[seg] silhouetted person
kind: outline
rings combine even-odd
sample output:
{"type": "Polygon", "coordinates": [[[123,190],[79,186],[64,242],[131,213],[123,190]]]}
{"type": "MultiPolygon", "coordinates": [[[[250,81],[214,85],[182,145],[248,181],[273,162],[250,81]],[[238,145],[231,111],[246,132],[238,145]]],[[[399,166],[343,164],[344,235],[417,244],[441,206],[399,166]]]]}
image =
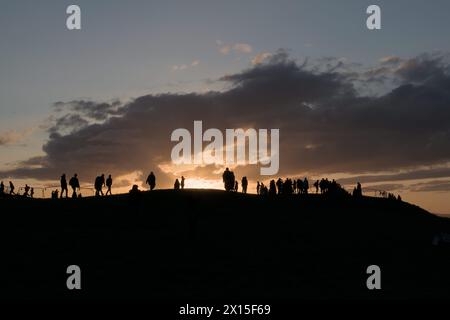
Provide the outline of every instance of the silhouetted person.
{"type": "Polygon", "coordinates": [[[111,175],[110,174],[106,180],[106,184],[107,190],[105,194],[106,195],[112,195],[111,188],[112,188],[113,180],[111,175]]]}
{"type": "Polygon", "coordinates": [[[293,193],[292,180],[288,178],[284,181],[282,189],[283,194],[291,194],[293,193]]]}
{"type": "MultiPolygon", "coordinates": [[[[276,193],[281,194],[282,194],[283,190],[283,182],[281,178],[278,178],[277,182],[276,183],[276,187],[278,192],[276,193]]],[[[269,189],[269,193],[272,194],[272,191],[270,186],[269,189]]]]}
{"type": "Polygon", "coordinates": [[[297,191],[298,189],[297,193],[299,194],[302,194],[303,192],[303,180],[301,179],[297,179],[297,191]]]}
{"type": "Polygon", "coordinates": [[[30,187],[26,184],[24,188],[24,192],[23,196],[26,197],[30,196],[29,195],[30,187]]]}
{"type": "Polygon", "coordinates": [[[31,188],[30,193],[30,197],[33,198],[34,198],[34,188],[31,188]]]}
{"type": "Polygon", "coordinates": [[[248,181],[246,176],[244,176],[241,181],[242,189],[242,191],[244,194],[248,192],[247,191],[248,181]]]}
{"type": "Polygon", "coordinates": [[[358,181],[357,186],[357,191],[359,196],[362,196],[362,187],[360,183],[358,181]]]}
{"type": "Polygon", "coordinates": [[[11,182],[13,181],[9,181],[9,189],[10,187],[9,193],[10,195],[14,195],[15,193],[14,194],[15,187],[13,183],[11,182]]]}
{"type": "Polygon", "coordinates": [[[72,196],[72,198],[77,198],[77,189],[81,188],[80,187],[80,186],[77,174],[75,173],[73,177],[69,180],[69,184],[71,187],[73,191],[72,196]]]}
{"type": "Polygon", "coordinates": [[[52,190],[51,197],[53,199],[58,199],[58,190],[54,190],[53,192],[52,190]]]}
{"type": "Polygon", "coordinates": [[[319,180],[317,180],[314,184],[314,186],[316,190],[316,195],[318,193],[319,187],[319,180]]]}
{"type": "Polygon", "coordinates": [[[5,188],[3,181],[1,181],[0,186],[0,196],[2,196],[4,194],[5,188]]]}
{"type": "Polygon", "coordinates": [[[256,188],[257,194],[260,194],[260,188],[261,186],[259,181],[257,181],[257,187],[256,188]]]}
{"type": "Polygon", "coordinates": [[[362,195],[362,188],[360,183],[358,182],[357,181],[357,185],[354,189],[353,192],[353,196],[357,197],[361,197],[362,195]]]}
{"type": "Polygon", "coordinates": [[[228,169],[230,168],[226,168],[226,169],[224,172],[222,177],[223,177],[224,186],[226,191],[233,191],[235,188],[235,177],[233,172],[228,169]]]}
{"type": "Polygon", "coordinates": [[[402,201],[402,199],[400,195],[398,195],[397,199],[398,201],[402,201]]]}
{"type": "Polygon", "coordinates": [[[139,193],[141,191],[138,189],[138,185],[134,184],[136,185],[133,185],[131,190],[129,190],[130,195],[131,194],[135,193],[139,193]]]}
{"type": "Polygon", "coordinates": [[[104,179],[104,175],[100,176],[97,176],[94,182],[94,186],[96,193],[95,191],[95,196],[100,196],[100,193],[103,197],[102,186],[103,188],[104,179]]]}
{"type": "Polygon", "coordinates": [[[277,194],[277,190],[276,185],[274,180],[272,179],[269,184],[269,188],[268,193],[271,195],[275,195],[277,194]]]}
{"type": "Polygon", "coordinates": [[[147,177],[146,184],[148,184],[150,186],[150,190],[153,190],[155,188],[156,184],[156,178],[153,172],[150,172],[149,176],[147,177]]]}
{"type": "Polygon", "coordinates": [[[129,190],[130,198],[131,201],[134,202],[140,198],[140,194],[141,192],[138,187],[138,185],[134,184],[136,185],[133,185],[131,190],[129,190]]]}
{"type": "Polygon", "coordinates": [[[181,189],[180,188],[180,183],[178,179],[178,177],[175,181],[174,185],[174,189],[177,190],[181,189]]]}
{"type": "Polygon", "coordinates": [[[68,196],[68,188],[67,183],[66,176],[67,175],[63,174],[60,179],[61,192],[60,195],[61,199],[63,196],[65,190],[66,193],[66,199],[68,196]]]}
{"type": "Polygon", "coordinates": [[[307,178],[305,176],[303,183],[303,187],[305,195],[306,194],[308,194],[309,187],[309,183],[307,178]]]}
{"type": "Polygon", "coordinates": [[[181,189],[184,189],[185,183],[185,179],[183,175],[181,178],[181,185],[180,183],[181,189]]]}
{"type": "MultiPolygon", "coordinates": [[[[260,185],[260,195],[263,195],[264,196],[268,194],[268,189],[262,182],[260,185]]],[[[276,193],[276,190],[275,191],[276,193]]]]}

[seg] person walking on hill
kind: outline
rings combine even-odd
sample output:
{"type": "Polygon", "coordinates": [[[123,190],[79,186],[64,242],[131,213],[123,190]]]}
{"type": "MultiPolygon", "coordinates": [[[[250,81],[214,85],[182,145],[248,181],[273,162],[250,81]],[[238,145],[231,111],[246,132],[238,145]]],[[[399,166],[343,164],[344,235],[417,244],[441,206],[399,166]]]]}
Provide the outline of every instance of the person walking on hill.
{"type": "Polygon", "coordinates": [[[107,190],[105,194],[106,195],[112,195],[112,194],[111,190],[113,181],[112,178],[111,173],[106,180],[106,184],[107,190]]]}
{"type": "Polygon", "coordinates": [[[14,193],[15,188],[14,183],[13,185],[12,181],[9,181],[9,189],[10,187],[9,194],[11,195],[15,195],[15,191],[14,193]]]}
{"type": "Polygon", "coordinates": [[[24,192],[23,196],[26,197],[30,196],[29,195],[30,187],[26,184],[24,188],[24,192]]]}
{"type": "Polygon", "coordinates": [[[60,179],[60,183],[61,189],[60,197],[63,198],[64,190],[66,194],[66,199],[68,196],[68,189],[66,177],[66,174],[63,174],[60,179]]]}

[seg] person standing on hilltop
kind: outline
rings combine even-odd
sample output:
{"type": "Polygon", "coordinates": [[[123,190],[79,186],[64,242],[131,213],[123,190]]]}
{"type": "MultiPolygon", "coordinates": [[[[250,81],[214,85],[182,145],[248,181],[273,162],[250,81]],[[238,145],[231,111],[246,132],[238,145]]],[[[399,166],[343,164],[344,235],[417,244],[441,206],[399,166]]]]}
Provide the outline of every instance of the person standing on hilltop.
{"type": "Polygon", "coordinates": [[[109,192],[109,195],[112,195],[111,188],[112,188],[112,184],[113,182],[111,174],[110,174],[106,180],[106,184],[107,190],[105,194],[106,195],[108,195],[109,192]]]}
{"type": "Polygon", "coordinates": [[[0,196],[4,194],[5,187],[3,181],[1,181],[0,186],[0,196]]]}
{"type": "Polygon", "coordinates": [[[307,178],[305,176],[303,183],[303,187],[305,195],[306,194],[308,194],[309,187],[309,183],[307,178]]]}
{"type": "Polygon", "coordinates": [[[9,186],[10,190],[9,193],[10,195],[14,195],[15,193],[14,194],[15,187],[13,183],[11,182],[13,181],[9,181],[9,186]]]}
{"type": "Polygon", "coordinates": [[[180,188],[180,183],[178,179],[178,177],[175,181],[174,185],[174,189],[177,190],[181,189],[180,188]]]}
{"type": "Polygon", "coordinates": [[[181,178],[181,189],[184,189],[185,183],[185,179],[183,175],[181,178]]]}
{"type": "Polygon", "coordinates": [[[66,199],[68,196],[68,189],[67,184],[66,175],[65,173],[61,176],[60,180],[61,190],[60,197],[63,198],[63,194],[65,190],[66,193],[66,199]]]}
{"type": "Polygon", "coordinates": [[[150,172],[150,173],[146,181],[146,185],[147,184],[150,186],[150,190],[153,190],[155,188],[156,184],[156,178],[153,172],[150,172]]]}
{"type": "Polygon", "coordinates": [[[244,176],[241,181],[242,189],[242,193],[246,194],[247,192],[248,181],[246,176],[244,176]]]}
{"type": "Polygon", "coordinates": [[[72,198],[77,198],[77,194],[76,192],[80,187],[80,186],[77,174],[75,173],[73,177],[70,179],[69,184],[71,187],[73,191],[72,196],[72,198]]]}

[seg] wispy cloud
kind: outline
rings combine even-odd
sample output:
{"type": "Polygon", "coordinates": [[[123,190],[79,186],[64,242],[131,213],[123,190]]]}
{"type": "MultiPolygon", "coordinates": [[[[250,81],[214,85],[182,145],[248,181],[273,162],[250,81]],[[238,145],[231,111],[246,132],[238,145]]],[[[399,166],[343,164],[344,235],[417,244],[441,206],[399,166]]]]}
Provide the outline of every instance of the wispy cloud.
{"type": "Polygon", "coordinates": [[[26,138],[32,133],[33,129],[30,128],[22,131],[12,130],[0,133],[0,146],[13,145],[21,142],[26,138]]]}
{"type": "Polygon", "coordinates": [[[188,64],[172,65],[171,68],[172,71],[179,71],[186,70],[186,69],[198,66],[200,64],[200,60],[196,59],[197,60],[193,60],[190,64],[188,64]]]}
{"type": "Polygon", "coordinates": [[[231,52],[248,54],[252,52],[253,50],[252,46],[250,44],[246,43],[240,43],[226,44],[219,40],[217,40],[216,43],[217,44],[219,48],[219,52],[223,54],[223,55],[227,55],[231,52]]]}
{"type": "Polygon", "coordinates": [[[258,53],[251,61],[252,65],[255,65],[260,64],[265,60],[271,57],[272,55],[272,54],[268,52],[264,52],[262,53],[258,53]]]}

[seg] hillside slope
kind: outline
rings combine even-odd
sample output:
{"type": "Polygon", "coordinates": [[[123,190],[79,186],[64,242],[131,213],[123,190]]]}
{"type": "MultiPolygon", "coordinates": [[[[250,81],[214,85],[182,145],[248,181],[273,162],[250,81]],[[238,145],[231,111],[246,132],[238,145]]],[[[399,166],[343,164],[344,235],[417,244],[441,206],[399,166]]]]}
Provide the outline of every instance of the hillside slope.
{"type": "Polygon", "coordinates": [[[142,193],[135,197],[120,195],[110,197],[54,200],[24,199],[0,199],[1,215],[1,242],[3,278],[0,293],[2,298],[54,298],[61,299],[84,298],[222,299],[254,298],[298,299],[359,298],[365,299],[416,298],[450,298],[450,247],[432,245],[433,236],[440,232],[450,232],[450,224],[447,219],[437,217],[415,206],[400,201],[366,197],[355,199],[350,197],[334,198],[319,195],[263,197],[210,190],[159,190],[142,193]],[[66,267],[72,264],[80,265],[82,272],[82,290],[78,292],[66,290],[66,267]],[[382,272],[382,291],[369,291],[366,287],[366,267],[372,264],[380,265],[382,272]]]}

